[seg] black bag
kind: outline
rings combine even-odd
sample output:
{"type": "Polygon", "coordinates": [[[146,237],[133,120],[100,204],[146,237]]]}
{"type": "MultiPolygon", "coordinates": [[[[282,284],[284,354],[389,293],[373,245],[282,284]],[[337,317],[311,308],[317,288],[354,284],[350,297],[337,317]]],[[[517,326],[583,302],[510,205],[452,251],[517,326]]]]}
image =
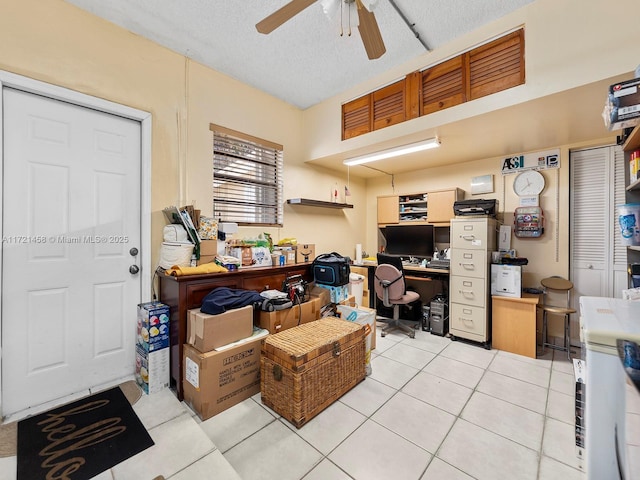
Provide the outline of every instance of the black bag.
{"type": "Polygon", "coordinates": [[[350,267],[350,261],[349,257],[344,257],[334,251],[333,253],[322,254],[316,257],[312,264],[312,269],[315,282],[319,284],[334,286],[341,286],[349,283],[350,267]]]}

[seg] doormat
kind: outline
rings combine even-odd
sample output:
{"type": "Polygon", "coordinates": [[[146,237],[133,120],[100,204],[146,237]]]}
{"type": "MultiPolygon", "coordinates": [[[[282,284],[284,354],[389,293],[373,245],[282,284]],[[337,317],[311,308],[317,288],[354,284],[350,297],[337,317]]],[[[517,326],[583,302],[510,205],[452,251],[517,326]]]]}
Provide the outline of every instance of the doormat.
{"type": "Polygon", "coordinates": [[[17,480],[45,480],[53,478],[71,480],[87,480],[153,445],[153,441],[134,411],[120,387],[115,387],[110,389],[53,409],[44,413],[19,421],[17,431],[17,480]]]}

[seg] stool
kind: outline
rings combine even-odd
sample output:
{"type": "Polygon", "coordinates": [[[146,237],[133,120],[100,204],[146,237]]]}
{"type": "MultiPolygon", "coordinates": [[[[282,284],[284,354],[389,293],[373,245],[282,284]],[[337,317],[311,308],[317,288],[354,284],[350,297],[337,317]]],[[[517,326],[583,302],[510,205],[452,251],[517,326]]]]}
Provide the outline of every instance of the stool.
{"type": "Polygon", "coordinates": [[[542,355],[544,355],[546,347],[567,352],[567,358],[571,361],[570,340],[570,315],[577,312],[571,306],[571,292],[573,288],[573,283],[561,277],[554,276],[543,279],[541,283],[543,287],[544,301],[539,307],[543,311],[542,323],[542,355]],[[561,315],[564,317],[564,330],[563,347],[547,342],[548,314],[561,315]],[[566,305],[562,306],[552,305],[548,304],[547,297],[547,293],[554,292],[566,292],[566,305]]]}

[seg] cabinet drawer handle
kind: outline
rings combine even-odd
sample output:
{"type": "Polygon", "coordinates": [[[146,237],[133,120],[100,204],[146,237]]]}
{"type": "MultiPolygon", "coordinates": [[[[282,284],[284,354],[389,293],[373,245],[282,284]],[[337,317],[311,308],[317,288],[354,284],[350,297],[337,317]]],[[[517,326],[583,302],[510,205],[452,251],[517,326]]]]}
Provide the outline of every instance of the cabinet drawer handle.
{"type": "Polygon", "coordinates": [[[473,296],[473,291],[467,290],[459,290],[459,293],[464,295],[467,296],[473,296]]]}
{"type": "Polygon", "coordinates": [[[475,238],[475,236],[473,235],[462,235],[461,238],[465,240],[474,240],[475,238]]]}
{"type": "Polygon", "coordinates": [[[469,323],[473,323],[473,320],[468,318],[460,317],[459,317],[462,322],[469,323]]]}
{"type": "Polygon", "coordinates": [[[475,267],[476,266],[472,263],[460,263],[460,266],[466,269],[474,269],[475,267]]]}

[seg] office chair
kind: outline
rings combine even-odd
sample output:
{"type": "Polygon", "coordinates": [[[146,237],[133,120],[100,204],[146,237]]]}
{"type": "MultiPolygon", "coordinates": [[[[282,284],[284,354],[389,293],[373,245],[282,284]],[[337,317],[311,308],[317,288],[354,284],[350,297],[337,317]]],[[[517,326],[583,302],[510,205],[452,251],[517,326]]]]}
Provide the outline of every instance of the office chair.
{"type": "Polygon", "coordinates": [[[570,281],[558,276],[551,276],[540,281],[543,288],[543,303],[537,306],[543,311],[542,324],[542,355],[544,355],[546,346],[555,349],[567,352],[567,358],[571,361],[570,350],[570,315],[577,312],[571,306],[571,292],[574,284],[570,281]],[[564,332],[563,347],[547,342],[548,314],[558,315],[562,315],[564,319],[564,332]],[[547,295],[549,292],[566,293],[566,304],[561,306],[549,304],[547,295]]]}
{"type": "Polygon", "coordinates": [[[385,336],[389,332],[398,329],[403,331],[408,334],[410,338],[415,338],[415,329],[404,324],[399,320],[400,312],[400,306],[409,304],[419,299],[419,294],[415,292],[406,292],[405,281],[402,266],[401,258],[383,254],[378,254],[378,265],[375,272],[375,290],[377,298],[382,301],[384,306],[393,308],[393,318],[387,320],[387,325],[381,330],[381,336],[385,336]]]}

